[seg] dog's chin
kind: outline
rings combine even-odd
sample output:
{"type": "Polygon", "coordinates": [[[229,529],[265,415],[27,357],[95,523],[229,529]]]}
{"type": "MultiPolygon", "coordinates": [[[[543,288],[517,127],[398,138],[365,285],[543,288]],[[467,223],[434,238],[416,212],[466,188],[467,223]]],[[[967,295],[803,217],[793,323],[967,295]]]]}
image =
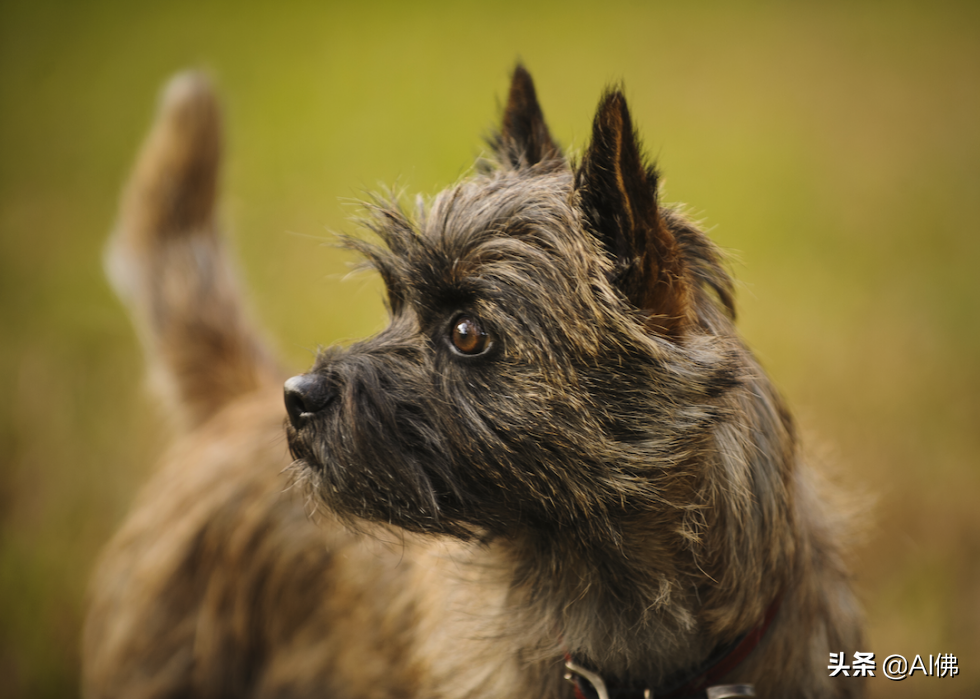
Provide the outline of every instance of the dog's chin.
{"type": "Polygon", "coordinates": [[[392,468],[390,464],[378,464],[372,469],[356,459],[351,463],[321,446],[314,448],[304,437],[303,431],[287,428],[289,448],[294,460],[293,467],[296,477],[318,508],[337,517],[355,529],[361,529],[365,523],[380,524],[419,534],[445,536],[466,540],[484,537],[484,527],[472,518],[461,515],[459,499],[454,495],[433,490],[422,473],[411,475],[407,469],[392,468]]]}

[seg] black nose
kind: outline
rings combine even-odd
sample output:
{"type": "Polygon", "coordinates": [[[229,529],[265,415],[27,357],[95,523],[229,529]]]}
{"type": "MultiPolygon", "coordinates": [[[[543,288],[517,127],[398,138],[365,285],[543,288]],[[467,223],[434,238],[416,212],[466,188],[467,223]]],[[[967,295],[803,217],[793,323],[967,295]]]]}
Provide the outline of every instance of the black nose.
{"type": "Polygon", "coordinates": [[[297,428],[301,427],[309,417],[326,407],[335,398],[335,392],[325,377],[315,374],[305,374],[292,377],[284,383],[284,399],[286,408],[291,424],[297,428]]]}

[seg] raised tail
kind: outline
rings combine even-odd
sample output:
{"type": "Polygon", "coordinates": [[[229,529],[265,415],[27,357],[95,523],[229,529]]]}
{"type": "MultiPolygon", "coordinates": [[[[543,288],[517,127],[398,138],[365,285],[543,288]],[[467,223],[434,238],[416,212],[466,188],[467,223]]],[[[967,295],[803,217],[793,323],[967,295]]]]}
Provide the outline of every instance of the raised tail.
{"type": "Polygon", "coordinates": [[[216,222],[216,199],[222,147],[221,111],[208,79],[198,72],[175,75],[163,91],[158,113],[123,194],[118,222],[107,249],[106,266],[111,283],[128,307],[144,344],[152,379],[184,426],[191,428],[203,422],[235,398],[279,378],[278,370],[245,316],[238,289],[216,222]]]}

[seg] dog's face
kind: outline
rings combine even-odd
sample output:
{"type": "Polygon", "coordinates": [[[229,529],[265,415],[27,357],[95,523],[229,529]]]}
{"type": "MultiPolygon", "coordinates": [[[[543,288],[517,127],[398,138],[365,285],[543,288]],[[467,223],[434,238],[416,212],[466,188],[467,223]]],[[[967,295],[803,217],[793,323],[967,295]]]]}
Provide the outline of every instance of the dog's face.
{"type": "Polygon", "coordinates": [[[304,465],[320,498],[341,515],[394,524],[409,530],[467,536],[508,535],[525,528],[577,532],[590,542],[616,540],[621,520],[669,500],[672,475],[681,470],[719,415],[716,398],[734,381],[723,345],[712,330],[723,316],[698,283],[697,272],[730,305],[728,277],[706,274],[718,267],[709,244],[657,209],[655,173],[644,168],[621,94],[607,94],[596,117],[592,143],[578,168],[570,167],[548,134],[528,75],[518,67],[495,149],[499,165],[437,196],[427,209],[410,218],[396,207],[374,206],[371,226],[385,245],[351,241],[382,275],[387,287],[391,324],[379,335],[350,347],[323,351],[310,372],[286,382],[289,448],[304,465]]]}

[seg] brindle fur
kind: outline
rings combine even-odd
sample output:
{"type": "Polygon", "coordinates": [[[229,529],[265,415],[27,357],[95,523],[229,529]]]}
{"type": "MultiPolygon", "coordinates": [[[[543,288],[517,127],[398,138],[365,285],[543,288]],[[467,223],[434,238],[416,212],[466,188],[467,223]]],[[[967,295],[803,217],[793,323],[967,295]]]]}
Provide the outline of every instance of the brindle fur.
{"type": "Polygon", "coordinates": [[[838,546],[848,530],[802,460],[791,417],[766,375],[735,332],[732,284],[711,241],[680,213],[659,203],[656,171],[645,165],[622,92],[610,90],[600,102],[590,144],[578,163],[570,161],[549,135],[528,72],[518,66],[491,159],[473,175],[409,214],[393,203],[370,203],[368,224],[381,244],[349,240],[383,276],[388,292],[391,325],[370,340],[322,352],[306,380],[315,408],[286,427],[291,458],[282,435],[281,373],[246,321],[213,219],[221,134],[217,107],[206,79],[186,74],[172,82],[130,183],[110,252],[111,277],[135,315],[155,375],[181,420],[184,430],[100,561],[85,633],[84,691],[88,697],[571,697],[561,669],[566,651],[610,677],[652,685],[698,665],[713,649],[754,627],[778,597],[779,613],[761,644],[725,681],[752,682],[761,697],[848,697],[860,694],[854,679],[828,677],[828,653],[862,651],[859,616],[838,546]],[[461,312],[479,318],[492,335],[492,347],[480,356],[460,356],[447,338],[461,312]],[[304,493],[313,493],[319,516],[309,517],[304,493]],[[306,488],[290,487],[292,461],[306,488]]]}

